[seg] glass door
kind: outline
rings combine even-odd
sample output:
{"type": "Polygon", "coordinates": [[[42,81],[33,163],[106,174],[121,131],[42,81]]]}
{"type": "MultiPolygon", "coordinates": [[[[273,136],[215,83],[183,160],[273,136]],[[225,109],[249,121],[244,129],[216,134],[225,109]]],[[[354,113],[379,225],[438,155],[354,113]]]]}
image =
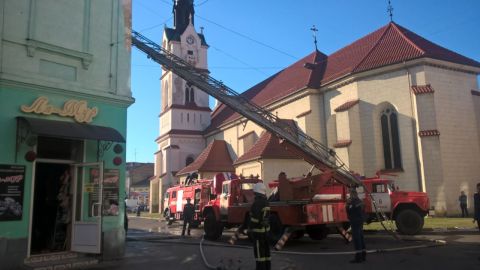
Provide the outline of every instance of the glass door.
{"type": "Polygon", "coordinates": [[[75,185],[74,196],[72,238],[72,251],[97,254],[101,253],[102,212],[103,184],[103,162],[96,163],[85,163],[72,165],[74,178],[74,187],[75,185]]]}

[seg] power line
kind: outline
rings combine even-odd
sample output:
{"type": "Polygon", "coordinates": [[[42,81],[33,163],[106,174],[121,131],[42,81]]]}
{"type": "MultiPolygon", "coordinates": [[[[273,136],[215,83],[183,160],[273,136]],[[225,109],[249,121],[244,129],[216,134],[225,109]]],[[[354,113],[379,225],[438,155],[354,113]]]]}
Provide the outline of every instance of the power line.
{"type": "Polygon", "coordinates": [[[205,21],[215,25],[225,30],[235,34],[248,40],[268,48],[287,56],[288,56],[294,59],[298,59],[298,57],[296,57],[288,53],[281,50],[275,48],[269,45],[257,40],[250,37],[237,31],[230,29],[222,25],[197,15],[195,15],[199,18],[205,21]]]}

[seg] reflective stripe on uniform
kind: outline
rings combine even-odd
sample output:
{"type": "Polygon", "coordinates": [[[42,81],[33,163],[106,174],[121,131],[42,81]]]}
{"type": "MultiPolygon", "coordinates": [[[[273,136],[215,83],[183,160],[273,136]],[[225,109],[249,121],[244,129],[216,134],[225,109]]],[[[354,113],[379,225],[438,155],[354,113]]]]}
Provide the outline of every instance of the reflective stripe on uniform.
{"type": "Polygon", "coordinates": [[[252,232],[261,233],[269,232],[270,228],[269,226],[267,227],[259,228],[255,228],[251,229],[252,232]]]}
{"type": "Polygon", "coordinates": [[[251,217],[250,218],[250,219],[252,222],[259,223],[259,220],[255,218],[251,217]]]}
{"type": "Polygon", "coordinates": [[[257,258],[254,260],[262,262],[267,261],[271,261],[271,257],[265,257],[261,258],[257,258]]]}

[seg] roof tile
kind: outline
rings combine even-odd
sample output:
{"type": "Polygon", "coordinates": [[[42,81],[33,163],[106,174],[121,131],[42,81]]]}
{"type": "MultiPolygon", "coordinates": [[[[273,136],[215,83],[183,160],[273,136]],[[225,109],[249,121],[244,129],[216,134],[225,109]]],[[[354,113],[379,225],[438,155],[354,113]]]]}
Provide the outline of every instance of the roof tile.
{"type": "Polygon", "coordinates": [[[200,171],[201,172],[234,172],[235,170],[232,163],[232,160],[228,151],[227,145],[224,140],[213,140],[200,154],[194,161],[194,162],[180,170],[176,175],[183,175],[188,173],[200,171]]]}
{"type": "Polygon", "coordinates": [[[417,95],[432,93],[436,92],[433,89],[430,84],[426,84],[428,85],[417,85],[411,86],[411,88],[414,94],[417,95]]]}

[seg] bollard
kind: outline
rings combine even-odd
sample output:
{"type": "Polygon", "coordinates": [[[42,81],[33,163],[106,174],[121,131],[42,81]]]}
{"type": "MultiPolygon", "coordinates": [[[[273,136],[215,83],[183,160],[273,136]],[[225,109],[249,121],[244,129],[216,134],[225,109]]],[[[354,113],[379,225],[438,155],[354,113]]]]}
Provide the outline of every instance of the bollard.
{"type": "Polygon", "coordinates": [[[283,235],[282,236],[277,242],[274,247],[274,249],[278,251],[281,250],[289,238],[291,234],[290,230],[287,228],[286,228],[283,235]]]}

